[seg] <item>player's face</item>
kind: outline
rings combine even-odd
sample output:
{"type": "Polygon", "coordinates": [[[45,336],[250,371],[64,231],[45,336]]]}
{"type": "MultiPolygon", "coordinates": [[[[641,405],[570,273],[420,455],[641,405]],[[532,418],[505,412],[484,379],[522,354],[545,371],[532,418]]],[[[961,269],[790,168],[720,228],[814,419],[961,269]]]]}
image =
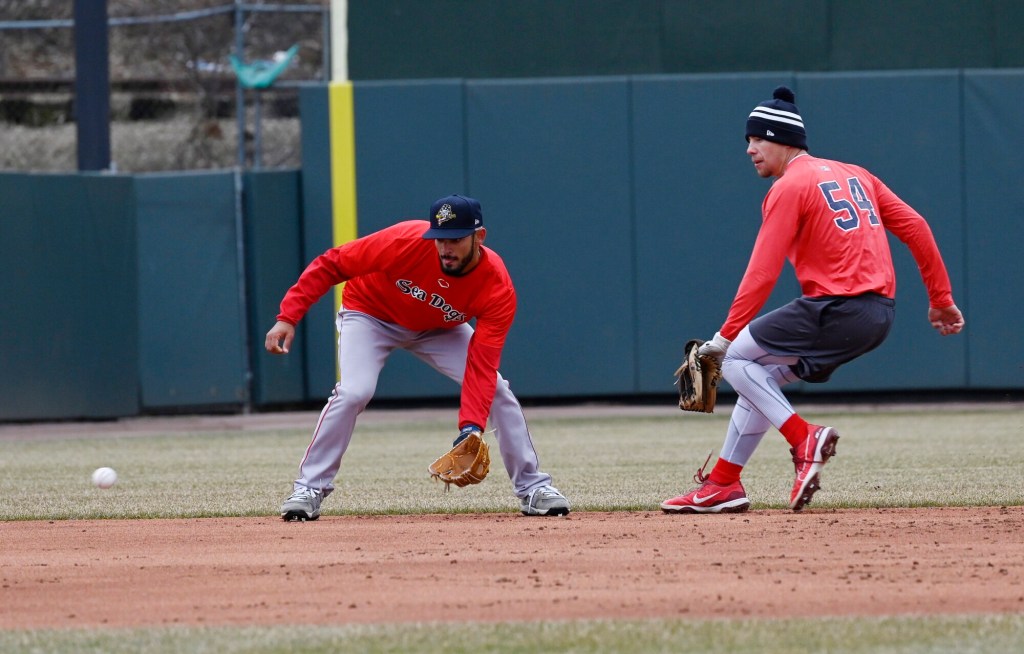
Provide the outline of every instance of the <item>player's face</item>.
{"type": "Polygon", "coordinates": [[[749,137],[747,152],[750,157],[758,175],[763,178],[774,177],[780,177],[784,172],[791,148],[780,144],[757,137],[749,137]]]}
{"type": "Polygon", "coordinates": [[[482,242],[482,234],[478,232],[459,239],[435,239],[435,245],[437,250],[442,271],[446,274],[453,276],[460,276],[466,274],[478,263],[480,253],[479,246],[482,242]]]}

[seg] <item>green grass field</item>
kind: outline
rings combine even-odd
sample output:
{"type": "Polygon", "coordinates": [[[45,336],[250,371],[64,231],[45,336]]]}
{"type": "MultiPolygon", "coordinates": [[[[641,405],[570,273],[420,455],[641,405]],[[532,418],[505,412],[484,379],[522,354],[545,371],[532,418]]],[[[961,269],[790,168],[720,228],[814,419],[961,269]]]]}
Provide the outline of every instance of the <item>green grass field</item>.
{"type": "MultiPolygon", "coordinates": [[[[1024,615],[832,620],[671,620],[469,625],[448,624],[311,627],[0,631],[0,652],[394,652],[440,650],[451,652],[1024,652],[1024,615]]],[[[88,436],[0,442],[0,535],[22,520],[109,519],[275,515],[295,476],[297,463],[308,441],[310,426],[298,429],[126,435],[91,424],[88,436]],[[110,465],[120,473],[117,485],[108,491],[94,488],[89,480],[93,468],[110,465]]],[[[837,456],[829,466],[826,486],[815,498],[814,507],[1024,506],[1024,412],[1018,406],[947,407],[804,412],[807,419],[836,426],[841,435],[837,456]]],[[[726,427],[727,411],[720,415],[674,414],[670,416],[529,419],[543,467],[573,503],[574,511],[656,510],[659,502],[692,486],[691,477],[710,451],[717,451],[726,427]]],[[[337,480],[338,490],[324,504],[324,514],[494,512],[515,512],[519,508],[500,463],[473,493],[447,493],[426,478],[425,466],[446,448],[452,438],[451,415],[442,420],[419,422],[377,420],[359,426],[337,480]]],[[[754,508],[784,508],[793,470],[784,441],[774,430],[767,435],[743,477],[754,508]]]]}

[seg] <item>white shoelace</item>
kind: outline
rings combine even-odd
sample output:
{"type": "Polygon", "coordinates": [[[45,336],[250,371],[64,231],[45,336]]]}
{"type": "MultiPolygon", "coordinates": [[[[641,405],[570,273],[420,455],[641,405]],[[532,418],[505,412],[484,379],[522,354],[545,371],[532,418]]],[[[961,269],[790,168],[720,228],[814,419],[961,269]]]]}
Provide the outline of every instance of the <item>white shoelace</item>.
{"type": "Polygon", "coordinates": [[[311,488],[306,487],[294,490],[289,500],[296,499],[310,499],[319,495],[321,491],[311,488]]]}

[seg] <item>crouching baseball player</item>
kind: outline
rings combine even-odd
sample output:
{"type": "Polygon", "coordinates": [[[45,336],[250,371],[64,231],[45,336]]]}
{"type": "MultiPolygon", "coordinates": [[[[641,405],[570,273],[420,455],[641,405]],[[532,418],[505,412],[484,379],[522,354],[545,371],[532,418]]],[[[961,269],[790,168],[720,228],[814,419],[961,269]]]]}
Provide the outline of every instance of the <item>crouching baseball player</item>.
{"type": "Polygon", "coordinates": [[[313,260],[283,298],[276,323],[266,335],[265,348],[272,354],[287,354],[295,336],[295,326],[313,304],[336,285],[346,281],[341,309],[337,316],[339,381],[323,409],[301,462],[292,493],[280,508],[283,520],[316,520],[320,515],[322,501],[330,494],[359,415],[373,397],[380,372],[393,349],[403,348],[461,385],[458,431],[452,451],[430,466],[430,475],[459,487],[481,481],[489,469],[489,457],[482,433],[490,417],[501,456],[525,516],[567,515],[571,504],[551,483],[551,477],[539,469],[539,461],[521,406],[497,370],[504,344],[516,310],[516,292],[502,259],[484,244],[486,235],[479,201],[455,194],[433,202],[429,221],[408,220],[331,249],[313,260]],[[476,318],[476,330],[468,322],[476,318]]]}

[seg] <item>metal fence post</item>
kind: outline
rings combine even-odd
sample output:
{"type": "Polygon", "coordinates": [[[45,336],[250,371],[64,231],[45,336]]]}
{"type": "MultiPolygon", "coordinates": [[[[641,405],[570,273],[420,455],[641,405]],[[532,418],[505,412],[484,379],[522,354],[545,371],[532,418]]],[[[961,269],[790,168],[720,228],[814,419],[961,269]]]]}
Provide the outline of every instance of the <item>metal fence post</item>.
{"type": "MultiPolygon", "coordinates": [[[[237,164],[240,169],[244,169],[246,164],[245,128],[246,124],[245,92],[240,80],[236,80],[236,92],[237,136],[238,140],[237,147],[237,164]]],[[[242,0],[234,0],[235,8],[235,52],[239,60],[244,60],[244,16],[242,0]]]]}
{"type": "Polygon", "coordinates": [[[77,155],[78,169],[84,171],[96,171],[109,169],[111,155],[110,132],[109,38],[106,0],[74,0],[74,32],[76,73],[75,77],[74,112],[77,134],[77,155]]]}

